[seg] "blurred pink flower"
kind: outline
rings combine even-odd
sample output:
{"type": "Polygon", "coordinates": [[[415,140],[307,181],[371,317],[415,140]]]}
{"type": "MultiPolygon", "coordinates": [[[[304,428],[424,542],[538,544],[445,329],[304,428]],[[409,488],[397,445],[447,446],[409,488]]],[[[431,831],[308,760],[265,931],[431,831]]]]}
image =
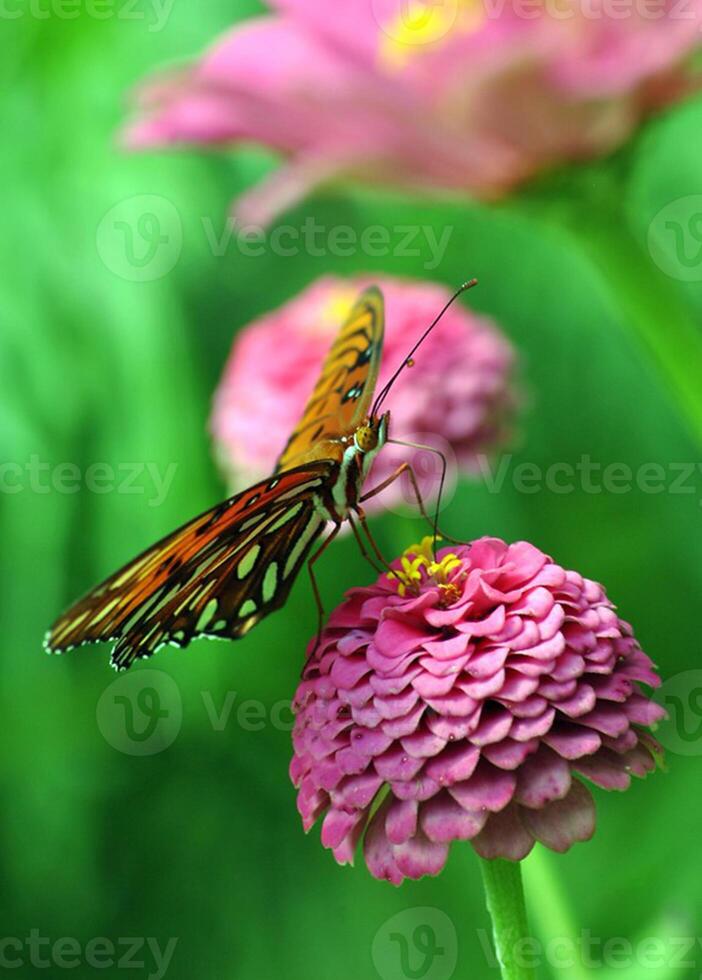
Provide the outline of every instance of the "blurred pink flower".
{"type": "Polygon", "coordinates": [[[499,539],[485,538],[432,557],[429,539],[405,552],[394,579],[385,574],[371,587],[353,589],[332,615],[306,668],[295,698],[294,754],[290,771],[306,831],[323,815],[322,841],[340,863],[351,863],[360,837],[370,873],[396,883],[442,870],[452,841],[468,839],[481,857],[520,860],[537,840],[559,853],[592,836],[595,828],[594,802],[581,777],[607,789],[627,789],[632,775],[642,776],[654,768],[659,747],[646,730],[665,714],[638,686],[660,684],[652,664],[599,585],[561,567],[526,541],[508,545],[499,539]]]}
{"type": "Polygon", "coordinates": [[[325,179],[342,176],[421,189],[444,188],[489,198],[501,195],[516,184],[559,162],[598,156],[621,144],[647,113],[682,96],[697,84],[689,61],[698,44],[702,0],[692,0],[683,10],[672,0],[631,0],[623,10],[621,0],[544,0],[542,7],[529,0],[450,0],[440,4],[410,0],[348,0],[331,13],[323,0],[270,0],[277,13],[237,25],[194,65],[146,84],[139,95],[136,118],[126,131],[127,144],[139,148],[176,143],[216,144],[257,143],[276,149],[288,159],[281,169],[238,204],[238,215],[246,222],[263,223],[325,179]]]}
{"type": "MultiPolygon", "coordinates": [[[[237,337],[215,397],[211,423],[217,454],[233,492],[267,476],[300,417],[334,337],[360,291],[372,281],[364,277],[349,280],[323,276],[291,301],[248,326],[237,337]]],[[[392,438],[428,443],[446,453],[450,466],[446,502],[458,467],[468,472],[477,468],[477,454],[494,452],[505,439],[515,402],[511,379],[515,356],[512,347],[489,318],[476,315],[457,303],[452,306],[423,344],[412,368],[405,370],[393,388],[387,404],[392,413],[392,438]]],[[[378,388],[378,392],[451,295],[444,285],[382,276],[372,279],[384,293],[386,313],[385,338],[378,388]]],[[[405,458],[413,462],[423,493],[430,499],[438,487],[440,463],[433,455],[386,446],[377,458],[367,482],[367,489],[389,476],[405,458]]],[[[401,501],[417,506],[410,487],[398,481],[368,504],[370,510],[401,501]]]]}

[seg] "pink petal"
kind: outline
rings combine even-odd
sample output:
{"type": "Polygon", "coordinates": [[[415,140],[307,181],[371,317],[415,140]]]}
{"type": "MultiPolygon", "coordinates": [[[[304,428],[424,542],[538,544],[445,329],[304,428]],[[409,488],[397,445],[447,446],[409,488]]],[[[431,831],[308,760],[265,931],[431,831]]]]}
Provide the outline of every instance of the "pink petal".
{"type": "Polygon", "coordinates": [[[387,880],[396,885],[400,884],[404,877],[398,867],[394,857],[393,846],[388,840],[385,829],[385,819],[387,811],[387,805],[383,804],[378,810],[372,819],[364,836],[363,847],[364,857],[369,870],[374,877],[383,880],[387,880]]]}
{"type": "Polygon", "coordinates": [[[439,714],[462,718],[472,714],[478,706],[478,703],[460,690],[455,690],[447,694],[426,699],[430,707],[439,714]]]}
{"type": "Polygon", "coordinates": [[[464,739],[478,727],[480,716],[480,709],[476,709],[471,716],[461,719],[441,716],[430,713],[426,719],[427,727],[436,735],[446,741],[456,741],[464,739]]]}
{"type": "Polygon", "coordinates": [[[551,729],[555,715],[555,709],[549,706],[541,715],[534,718],[515,718],[509,731],[510,737],[517,741],[529,741],[534,738],[543,736],[551,729]]]}
{"type": "Polygon", "coordinates": [[[504,681],[505,677],[505,671],[499,670],[491,677],[481,680],[475,680],[470,682],[460,681],[456,686],[471,698],[475,700],[484,700],[493,695],[504,692],[505,685],[504,681]]]}
{"type": "Polygon", "coordinates": [[[558,711],[572,718],[580,718],[594,709],[597,701],[596,695],[594,689],[588,684],[584,683],[580,683],[574,693],[569,697],[565,699],[556,699],[554,705],[558,711]]]}
{"type": "Polygon", "coordinates": [[[516,742],[508,737],[502,741],[482,748],[482,755],[489,761],[499,768],[510,770],[517,769],[527,757],[538,749],[539,743],[536,739],[522,743],[516,742]]]}
{"type": "Polygon", "coordinates": [[[513,720],[512,716],[507,710],[495,707],[486,707],[482,713],[480,723],[470,737],[472,744],[482,747],[500,741],[508,735],[512,726],[513,720]]]}
{"type": "Polygon", "coordinates": [[[634,694],[627,701],[624,709],[627,717],[631,722],[648,727],[651,727],[666,717],[666,712],[663,707],[639,694],[634,694]]]}
{"type": "Polygon", "coordinates": [[[424,763],[423,758],[414,758],[404,751],[399,744],[394,744],[394,746],[374,760],[374,767],[378,775],[389,782],[400,781],[407,781],[413,779],[421,769],[424,763]]]}
{"type": "Polygon", "coordinates": [[[487,763],[483,762],[471,777],[449,788],[450,795],[465,809],[471,811],[488,811],[497,812],[505,807],[511,800],[514,794],[517,780],[513,773],[495,768],[487,763]]]}
{"type": "Polygon", "coordinates": [[[456,685],[456,673],[450,673],[445,676],[434,676],[433,674],[423,671],[413,682],[414,691],[420,696],[425,699],[446,695],[453,690],[456,685]]]}
{"type": "Polygon", "coordinates": [[[418,822],[418,803],[414,800],[397,800],[392,798],[387,810],[385,825],[386,834],[389,841],[393,844],[403,844],[416,834],[418,822]]]}
{"type": "Polygon", "coordinates": [[[370,771],[364,774],[345,777],[342,782],[331,794],[332,800],[335,806],[345,808],[361,809],[370,805],[382,784],[382,779],[374,773],[370,771]]]}
{"type": "Polygon", "coordinates": [[[579,723],[595,729],[595,730],[614,737],[626,731],[629,726],[629,720],[625,711],[619,709],[608,703],[598,703],[593,710],[579,717],[579,723]]]}
{"type": "Polygon", "coordinates": [[[429,841],[420,830],[415,836],[403,844],[394,846],[394,856],[397,867],[405,876],[411,879],[419,879],[425,875],[434,876],[440,873],[445,865],[448,855],[448,844],[429,841]]]}
{"type": "Polygon", "coordinates": [[[599,749],[601,742],[600,736],[590,729],[562,724],[544,736],[544,742],[564,759],[573,760],[592,754],[599,749]]]}
{"type": "Polygon", "coordinates": [[[404,718],[412,712],[419,699],[419,694],[411,685],[408,689],[397,695],[386,695],[382,697],[376,696],[373,702],[375,709],[381,718],[387,720],[404,718]]]}
{"type": "Polygon", "coordinates": [[[336,861],[341,865],[349,864],[353,866],[355,853],[358,843],[362,835],[368,820],[369,814],[369,810],[365,810],[358,813],[356,822],[337,846],[333,848],[332,852],[336,861]]]}
{"type": "Polygon", "coordinates": [[[467,742],[449,745],[433,758],[426,763],[426,774],[440,784],[450,786],[471,776],[480,758],[480,750],[467,742]]]}
{"type": "Polygon", "coordinates": [[[447,745],[446,740],[438,736],[426,727],[423,727],[408,735],[403,737],[400,741],[403,748],[409,755],[415,758],[426,758],[435,756],[447,745]]]}
{"type": "Polygon", "coordinates": [[[324,847],[333,849],[339,846],[349,833],[358,823],[361,815],[356,811],[345,811],[333,808],[326,815],[322,825],[321,840],[324,847]]]}
{"type": "Polygon", "coordinates": [[[395,616],[385,616],[378,626],[374,639],[374,646],[383,657],[393,661],[423,647],[427,637],[426,627],[422,624],[417,624],[401,619],[395,616]]]}
{"type": "Polygon", "coordinates": [[[524,824],[534,837],[553,850],[564,853],[574,842],[590,840],[595,831],[595,807],[591,794],[580,781],[574,780],[568,793],[563,799],[552,802],[541,809],[523,809],[521,814],[524,824]]]}
{"type": "Polygon", "coordinates": [[[528,758],[519,770],[515,800],[528,808],[541,808],[551,801],[561,799],[566,795],[571,785],[570,769],[566,762],[546,747],[542,747],[536,754],[528,758]]]}
{"type": "Polygon", "coordinates": [[[592,756],[574,761],[574,768],[592,782],[601,787],[608,790],[624,790],[629,787],[631,780],[626,768],[626,764],[618,760],[616,756],[604,749],[600,749],[597,753],[592,756]]]}
{"type": "Polygon", "coordinates": [[[448,843],[454,840],[466,840],[475,836],[482,828],[487,818],[487,812],[469,812],[461,806],[446,793],[442,793],[422,805],[420,811],[420,824],[428,839],[438,843],[448,843]]]}
{"type": "Polygon", "coordinates": [[[532,849],[535,839],[520,818],[521,809],[513,804],[498,813],[490,815],[483,829],[472,841],[472,846],[481,857],[489,860],[500,858],[515,861],[522,860],[532,849]]]}
{"type": "Polygon", "coordinates": [[[428,640],[424,643],[424,649],[432,656],[440,660],[451,659],[462,656],[468,648],[471,641],[469,636],[462,632],[457,633],[444,639],[428,640]]]}

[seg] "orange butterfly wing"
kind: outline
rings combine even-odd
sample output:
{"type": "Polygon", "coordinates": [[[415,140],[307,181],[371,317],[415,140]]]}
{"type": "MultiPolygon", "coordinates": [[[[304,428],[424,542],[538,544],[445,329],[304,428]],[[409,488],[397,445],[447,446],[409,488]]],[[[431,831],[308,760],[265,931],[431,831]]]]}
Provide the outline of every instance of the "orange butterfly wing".
{"type": "Polygon", "coordinates": [[[236,639],[246,634],[260,619],[283,604],[298,573],[327,522],[317,503],[330,494],[339,471],[340,436],[351,434],[368,413],[376,384],[383,337],[383,299],[377,288],[369,288],[356,302],[325,360],[319,380],[302,417],[278,463],[275,475],[214,507],[155,544],[82,598],[56,621],[44,642],[50,652],[62,652],[87,642],[115,641],[111,662],[118,670],[128,668],[135,658],[148,657],[165,642],[185,647],[196,636],[236,639]]]}
{"type": "Polygon", "coordinates": [[[136,657],[148,657],[165,642],[185,647],[195,636],[238,638],[246,634],[260,619],[283,604],[301,567],[326,524],[315,508],[315,494],[330,481],[337,464],[323,461],[296,468],[262,482],[203,513],[138,556],[79,601],[55,622],[45,640],[48,651],[61,652],[89,641],[117,641],[110,662],[119,669],[127,668],[136,657]]]}
{"type": "MultiPolygon", "coordinates": [[[[300,420],[277,463],[277,471],[285,470],[306,460],[324,458],[334,451],[328,441],[354,432],[368,414],[374,394],[381,358],[384,329],[384,306],[382,294],[377,287],[369,287],[360,296],[352,308],[325,360],[317,383],[300,420]]],[[[341,453],[334,453],[336,459],[341,453]]]]}

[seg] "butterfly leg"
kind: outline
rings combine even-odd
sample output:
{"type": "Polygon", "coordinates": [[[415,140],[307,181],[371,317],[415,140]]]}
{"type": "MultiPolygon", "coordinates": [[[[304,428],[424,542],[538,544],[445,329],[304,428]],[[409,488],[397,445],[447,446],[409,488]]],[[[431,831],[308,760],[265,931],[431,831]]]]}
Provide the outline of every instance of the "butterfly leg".
{"type": "Polygon", "coordinates": [[[315,644],[307,658],[305,666],[314,655],[318,648],[320,640],[324,617],[324,609],[316,577],[314,571],[313,566],[321,556],[340,531],[341,524],[336,524],[319,547],[310,557],[307,561],[307,566],[318,612],[318,623],[315,644]]]}
{"type": "Polygon", "coordinates": [[[390,573],[395,573],[391,565],[383,555],[370,530],[365,512],[362,507],[358,506],[354,510],[365,533],[367,539],[370,544],[374,554],[384,569],[390,573]]]}
{"type": "MultiPolygon", "coordinates": [[[[376,573],[380,574],[383,570],[376,561],[368,552],[365,547],[363,539],[356,524],[352,511],[349,511],[347,518],[357,542],[362,555],[369,563],[376,573]]],[[[366,531],[367,537],[369,533],[366,531]]]]}
{"type": "Polygon", "coordinates": [[[440,538],[454,544],[462,545],[468,543],[456,539],[444,533],[438,526],[435,520],[430,517],[426,509],[416,476],[410,463],[403,462],[396,471],[380,484],[363,495],[360,499],[364,502],[378,495],[390,486],[405,473],[408,475],[421,515],[430,525],[436,538],[440,538]]]}

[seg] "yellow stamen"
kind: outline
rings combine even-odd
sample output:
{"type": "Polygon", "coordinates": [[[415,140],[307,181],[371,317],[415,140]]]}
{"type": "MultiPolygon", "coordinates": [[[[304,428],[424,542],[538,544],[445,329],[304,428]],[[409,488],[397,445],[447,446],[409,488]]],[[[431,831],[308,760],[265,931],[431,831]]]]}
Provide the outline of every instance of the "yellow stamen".
{"type": "Polygon", "coordinates": [[[448,582],[448,577],[463,565],[455,553],[448,553],[436,562],[433,550],[434,538],[426,535],[419,544],[412,545],[405,550],[400,560],[401,568],[389,573],[387,578],[398,582],[398,594],[404,597],[408,591],[419,595],[419,586],[424,578],[431,580],[440,587],[444,604],[449,604],[460,597],[460,588],[456,583],[448,582]]]}
{"type": "Polygon", "coordinates": [[[486,14],[479,0],[445,0],[441,3],[436,3],[431,0],[411,0],[401,5],[400,10],[393,20],[381,26],[379,57],[382,66],[392,70],[399,70],[405,67],[411,58],[419,55],[431,45],[445,43],[458,33],[470,33],[482,25],[486,14]]]}
{"type": "Polygon", "coordinates": [[[408,589],[414,592],[418,592],[417,585],[422,581],[422,573],[421,569],[426,566],[427,562],[423,555],[416,556],[411,561],[408,555],[415,553],[408,548],[401,558],[401,569],[388,573],[388,578],[394,579],[398,580],[398,593],[402,596],[406,595],[408,589]]]}
{"type": "Polygon", "coordinates": [[[449,553],[442,558],[439,562],[432,561],[428,567],[429,574],[441,584],[446,584],[448,575],[457,568],[461,567],[461,560],[453,553],[449,553]]]}
{"type": "Polygon", "coordinates": [[[434,558],[434,553],[433,548],[435,539],[431,536],[425,536],[419,544],[414,544],[408,547],[403,553],[406,556],[412,555],[417,556],[422,556],[428,562],[433,562],[434,558]]]}
{"type": "Polygon", "coordinates": [[[440,584],[439,589],[441,596],[441,604],[444,606],[448,606],[459,600],[462,594],[461,589],[455,582],[452,582],[447,584],[440,584]]]}

